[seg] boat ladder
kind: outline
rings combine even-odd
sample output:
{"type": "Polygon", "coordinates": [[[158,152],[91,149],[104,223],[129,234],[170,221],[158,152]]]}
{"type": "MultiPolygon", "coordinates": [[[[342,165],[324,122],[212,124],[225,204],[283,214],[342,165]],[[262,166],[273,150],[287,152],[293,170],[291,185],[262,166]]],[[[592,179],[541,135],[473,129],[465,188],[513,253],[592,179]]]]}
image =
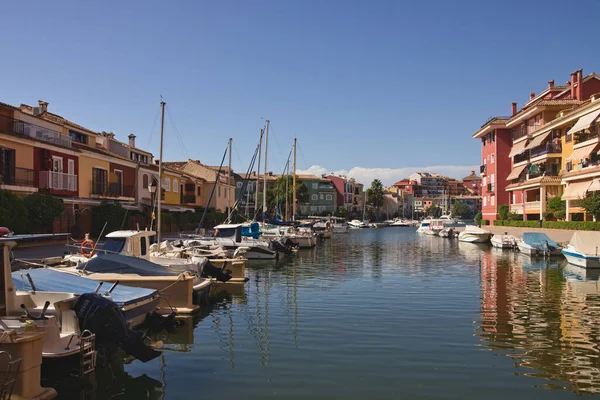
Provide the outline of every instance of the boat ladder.
{"type": "Polygon", "coordinates": [[[94,371],[96,366],[97,352],[95,346],[95,334],[94,334],[88,330],[84,330],[79,336],[80,356],[80,360],[79,377],[82,377],[94,371]]]}
{"type": "Polygon", "coordinates": [[[6,400],[11,398],[12,393],[13,389],[18,377],[21,363],[22,359],[20,358],[13,360],[9,352],[4,351],[0,351],[0,358],[6,358],[6,364],[2,363],[1,365],[2,371],[0,375],[0,400],[6,400]]]}

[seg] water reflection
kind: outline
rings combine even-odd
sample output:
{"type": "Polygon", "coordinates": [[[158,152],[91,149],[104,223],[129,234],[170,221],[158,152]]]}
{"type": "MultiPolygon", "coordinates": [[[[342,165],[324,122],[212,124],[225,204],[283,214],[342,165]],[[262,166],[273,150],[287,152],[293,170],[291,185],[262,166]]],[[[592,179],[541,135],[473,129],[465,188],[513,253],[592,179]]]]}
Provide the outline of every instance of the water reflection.
{"type": "Polygon", "coordinates": [[[600,364],[598,356],[598,343],[600,335],[600,293],[598,285],[598,273],[567,265],[564,260],[532,260],[525,256],[510,252],[489,251],[481,254],[481,317],[477,333],[487,348],[514,359],[515,375],[522,374],[547,380],[545,387],[552,389],[567,389],[577,393],[600,393],[600,364]]]}

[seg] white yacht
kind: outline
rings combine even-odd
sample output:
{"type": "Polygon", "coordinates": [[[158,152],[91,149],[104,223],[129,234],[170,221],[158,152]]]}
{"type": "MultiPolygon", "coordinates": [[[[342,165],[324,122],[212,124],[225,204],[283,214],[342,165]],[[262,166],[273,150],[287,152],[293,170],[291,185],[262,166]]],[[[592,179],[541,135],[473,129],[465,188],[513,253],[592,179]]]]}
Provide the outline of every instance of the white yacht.
{"type": "Polygon", "coordinates": [[[512,235],[505,233],[501,235],[495,233],[491,239],[491,243],[493,247],[503,249],[515,249],[517,245],[518,238],[512,235]]]}
{"type": "Polygon", "coordinates": [[[355,219],[349,222],[348,221],[348,226],[350,229],[354,229],[367,228],[367,225],[362,221],[355,219]]]}
{"type": "Polygon", "coordinates": [[[473,243],[484,243],[489,241],[492,234],[490,231],[472,225],[468,225],[462,232],[460,232],[458,237],[459,241],[473,243]]]}
{"type": "Polygon", "coordinates": [[[599,251],[600,245],[600,232],[590,231],[575,231],[570,242],[566,247],[562,249],[562,253],[566,258],[569,264],[574,265],[588,269],[596,268],[600,268],[600,255],[599,251]]]}

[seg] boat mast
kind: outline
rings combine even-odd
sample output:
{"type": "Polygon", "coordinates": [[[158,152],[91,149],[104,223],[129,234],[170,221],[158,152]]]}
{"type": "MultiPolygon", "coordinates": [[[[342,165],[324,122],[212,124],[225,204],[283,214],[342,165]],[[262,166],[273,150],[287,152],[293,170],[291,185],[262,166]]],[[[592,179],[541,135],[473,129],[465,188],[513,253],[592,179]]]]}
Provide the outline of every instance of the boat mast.
{"type": "Polygon", "coordinates": [[[266,181],[267,171],[268,147],[268,138],[269,120],[266,120],[265,133],[265,163],[264,167],[263,188],[263,213],[264,215],[267,211],[267,206],[266,197],[267,185],[266,181]]]}
{"type": "Polygon", "coordinates": [[[258,157],[257,174],[256,180],[255,199],[254,218],[252,219],[255,219],[258,211],[258,202],[260,191],[260,177],[259,179],[260,171],[261,158],[262,146],[262,140],[264,132],[264,129],[261,129],[259,141],[258,157]]]}
{"type": "Polygon", "coordinates": [[[365,219],[365,214],[367,202],[367,193],[366,190],[364,196],[363,213],[363,223],[365,219]]]}
{"type": "Polygon", "coordinates": [[[228,172],[227,187],[227,200],[228,208],[229,208],[228,212],[231,216],[231,207],[232,209],[231,200],[231,178],[232,174],[231,170],[232,154],[232,138],[229,138],[229,150],[228,148],[229,154],[228,172]]]}
{"type": "Polygon", "coordinates": [[[160,245],[161,221],[161,206],[163,182],[163,175],[162,177],[163,169],[162,161],[163,153],[163,145],[164,123],[164,112],[166,103],[161,100],[161,117],[160,140],[159,165],[159,179],[157,205],[158,208],[157,213],[158,214],[157,221],[157,241],[159,247],[160,245]]]}
{"type": "Polygon", "coordinates": [[[294,155],[293,172],[293,176],[292,191],[293,195],[292,214],[292,220],[295,221],[296,209],[296,143],[297,139],[295,137],[294,140],[294,155]]]}

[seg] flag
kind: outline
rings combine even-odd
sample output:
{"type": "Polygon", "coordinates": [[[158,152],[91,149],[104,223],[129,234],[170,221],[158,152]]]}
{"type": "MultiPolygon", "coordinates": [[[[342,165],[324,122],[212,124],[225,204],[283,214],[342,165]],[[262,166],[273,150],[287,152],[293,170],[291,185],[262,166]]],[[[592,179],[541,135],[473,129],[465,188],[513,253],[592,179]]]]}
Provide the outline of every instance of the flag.
{"type": "Polygon", "coordinates": [[[152,220],[155,220],[156,219],[155,214],[153,211],[152,216],[152,220]]]}

